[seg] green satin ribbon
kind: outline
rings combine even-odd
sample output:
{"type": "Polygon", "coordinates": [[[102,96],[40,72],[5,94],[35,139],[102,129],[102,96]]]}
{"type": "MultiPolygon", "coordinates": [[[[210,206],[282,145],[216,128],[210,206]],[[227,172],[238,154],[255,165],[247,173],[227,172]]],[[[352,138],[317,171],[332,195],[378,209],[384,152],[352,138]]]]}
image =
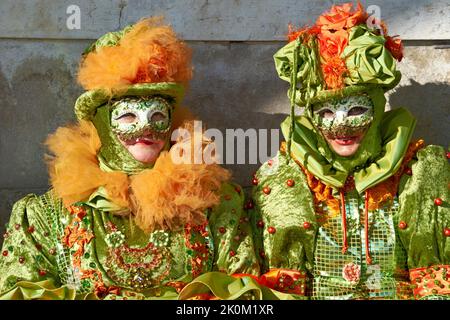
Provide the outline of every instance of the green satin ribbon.
{"type": "MultiPolygon", "coordinates": [[[[338,156],[331,151],[323,137],[313,125],[309,117],[301,116],[296,118],[294,132],[292,139],[291,152],[305,168],[325,183],[337,189],[343,187],[349,174],[354,176],[356,189],[360,193],[386,179],[392,175],[399,167],[409,144],[416,122],[414,118],[407,110],[402,108],[383,113],[384,106],[383,93],[379,90],[371,90],[369,94],[374,101],[375,109],[374,121],[366,134],[360,147],[355,155],[347,158],[338,156]]],[[[286,140],[289,134],[290,116],[280,125],[286,140]]]]}
{"type": "Polygon", "coordinates": [[[52,280],[45,280],[37,282],[23,281],[18,282],[14,288],[0,296],[0,300],[72,300],[76,299],[76,290],[67,286],[55,286],[52,280]]]}
{"type": "Polygon", "coordinates": [[[296,295],[283,293],[258,284],[254,279],[250,277],[236,278],[221,272],[209,272],[198,277],[184,287],[179,296],[180,301],[191,298],[199,294],[209,293],[222,300],[235,300],[241,298],[245,298],[247,294],[253,295],[256,300],[289,300],[304,299],[304,297],[296,295]]]}
{"type": "Polygon", "coordinates": [[[92,193],[88,200],[85,203],[94,208],[100,211],[113,213],[123,211],[124,209],[128,210],[127,208],[123,208],[119,206],[113,202],[109,200],[107,192],[105,188],[104,187],[100,187],[93,193],[92,193]]]}
{"type": "Polygon", "coordinates": [[[372,33],[366,25],[358,25],[351,29],[349,35],[349,42],[342,53],[342,57],[345,61],[349,74],[344,80],[347,85],[368,84],[375,84],[391,88],[397,85],[401,77],[400,72],[396,70],[396,62],[392,55],[385,46],[386,41],[384,37],[372,33]]]}

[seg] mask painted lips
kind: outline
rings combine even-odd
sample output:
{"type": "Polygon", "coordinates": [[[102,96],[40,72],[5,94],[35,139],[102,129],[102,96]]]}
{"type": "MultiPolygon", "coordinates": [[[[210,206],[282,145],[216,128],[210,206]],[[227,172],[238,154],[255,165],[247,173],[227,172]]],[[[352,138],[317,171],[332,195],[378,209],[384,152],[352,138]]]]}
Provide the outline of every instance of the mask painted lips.
{"type": "Polygon", "coordinates": [[[125,143],[128,145],[134,145],[139,144],[152,145],[156,142],[154,140],[149,137],[145,136],[144,136],[133,139],[129,140],[128,139],[125,143]]]}
{"type": "Polygon", "coordinates": [[[351,145],[358,142],[359,138],[359,136],[354,136],[352,137],[336,137],[334,140],[337,144],[342,145],[351,145]]]}

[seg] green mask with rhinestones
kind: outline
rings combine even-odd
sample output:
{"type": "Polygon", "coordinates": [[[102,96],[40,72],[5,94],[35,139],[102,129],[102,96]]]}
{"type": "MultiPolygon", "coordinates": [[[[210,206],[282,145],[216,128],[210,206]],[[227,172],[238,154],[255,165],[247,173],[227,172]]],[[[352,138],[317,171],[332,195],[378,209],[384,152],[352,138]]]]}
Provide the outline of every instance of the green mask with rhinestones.
{"type": "Polygon", "coordinates": [[[372,101],[368,95],[354,95],[342,98],[336,98],[313,106],[313,112],[312,119],[314,124],[322,133],[326,138],[333,139],[340,137],[351,137],[360,135],[366,132],[373,120],[374,114],[374,106],[372,101]]]}
{"type": "Polygon", "coordinates": [[[131,140],[146,134],[151,135],[153,139],[160,140],[165,140],[170,129],[171,125],[171,116],[172,108],[170,104],[167,100],[160,97],[129,97],[111,103],[111,128],[114,133],[119,136],[121,140],[131,140]]]}
{"type": "Polygon", "coordinates": [[[148,134],[154,139],[159,139],[168,140],[164,149],[167,150],[170,145],[168,137],[170,133],[172,114],[172,104],[170,99],[165,97],[159,96],[139,97],[133,96],[111,101],[96,109],[96,113],[92,120],[97,130],[102,145],[97,156],[99,160],[101,168],[106,171],[120,171],[130,174],[136,174],[145,169],[152,168],[154,164],[146,164],[136,160],[126,148],[122,144],[119,139],[131,139],[139,136],[143,134],[148,134]],[[130,122],[126,124],[118,122],[118,118],[127,114],[130,113],[130,122]]]}

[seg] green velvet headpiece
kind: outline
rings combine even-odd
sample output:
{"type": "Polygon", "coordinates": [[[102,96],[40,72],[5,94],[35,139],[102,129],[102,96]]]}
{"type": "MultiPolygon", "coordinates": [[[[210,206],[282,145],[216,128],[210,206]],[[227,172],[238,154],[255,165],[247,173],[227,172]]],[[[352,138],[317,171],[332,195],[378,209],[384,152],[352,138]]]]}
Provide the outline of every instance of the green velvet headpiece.
{"type": "Polygon", "coordinates": [[[288,94],[298,106],[304,107],[333,98],[342,97],[369,91],[373,88],[382,88],[386,91],[396,86],[401,78],[401,73],[397,70],[395,59],[385,46],[386,38],[373,32],[365,25],[358,25],[349,30],[348,39],[348,44],[338,58],[345,63],[345,70],[342,75],[343,86],[339,88],[330,88],[325,79],[328,75],[327,72],[331,74],[336,71],[326,69],[328,62],[318,53],[324,48],[320,48],[319,35],[313,35],[305,33],[279,50],[274,56],[276,70],[280,78],[291,84],[288,94]]]}

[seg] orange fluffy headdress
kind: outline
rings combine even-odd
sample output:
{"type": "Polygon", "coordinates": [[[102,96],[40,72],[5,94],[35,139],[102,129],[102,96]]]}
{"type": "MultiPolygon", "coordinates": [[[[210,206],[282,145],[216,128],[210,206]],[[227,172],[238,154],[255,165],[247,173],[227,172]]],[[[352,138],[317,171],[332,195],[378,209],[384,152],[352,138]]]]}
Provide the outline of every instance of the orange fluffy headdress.
{"type": "Polygon", "coordinates": [[[125,90],[128,86],[139,83],[173,82],[186,84],[192,77],[191,52],[185,43],[178,39],[173,29],[169,26],[165,25],[163,17],[153,17],[141,20],[135,25],[118,32],[109,33],[99,39],[90,52],[86,54],[81,63],[78,74],[78,82],[87,90],[102,89],[110,93],[125,90]]]}

